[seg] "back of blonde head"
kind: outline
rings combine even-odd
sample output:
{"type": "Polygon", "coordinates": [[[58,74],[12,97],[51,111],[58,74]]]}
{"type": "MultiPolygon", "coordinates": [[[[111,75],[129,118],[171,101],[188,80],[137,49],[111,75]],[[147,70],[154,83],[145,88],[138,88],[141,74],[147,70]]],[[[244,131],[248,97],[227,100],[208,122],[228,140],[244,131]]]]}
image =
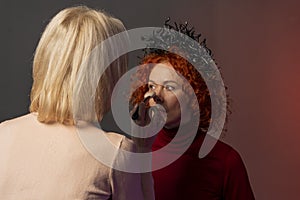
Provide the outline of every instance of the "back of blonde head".
{"type": "MultiPolygon", "coordinates": [[[[113,85],[126,69],[126,57],[124,56],[115,61],[110,67],[106,69],[104,74],[99,81],[98,76],[93,76],[93,70],[105,70],[99,67],[89,67],[87,60],[95,47],[100,43],[109,37],[125,30],[122,22],[114,18],[103,12],[94,10],[84,6],[79,6],[65,9],[59,12],[50,22],[47,26],[41,38],[36,50],[33,65],[33,84],[31,94],[31,99],[30,112],[38,112],[38,121],[46,123],[53,123],[57,122],[70,125],[74,124],[74,110],[78,110],[78,103],[74,103],[74,94],[79,86],[84,84],[84,88],[89,88],[89,83],[97,83],[97,94],[91,93],[94,91],[81,92],[81,95],[87,95],[91,98],[96,99],[96,104],[97,116],[101,118],[107,110],[110,100],[110,96],[113,85]]],[[[100,47],[96,52],[97,59],[93,59],[94,65],[97,66],[97,62],[101,62],[106,56],[100,47]]],[[[84,102],[86,97],[78,95],[76,101],[84,102]]],[[[94,120],[93,115],[82,117],[86,120],[94,120]]]]}

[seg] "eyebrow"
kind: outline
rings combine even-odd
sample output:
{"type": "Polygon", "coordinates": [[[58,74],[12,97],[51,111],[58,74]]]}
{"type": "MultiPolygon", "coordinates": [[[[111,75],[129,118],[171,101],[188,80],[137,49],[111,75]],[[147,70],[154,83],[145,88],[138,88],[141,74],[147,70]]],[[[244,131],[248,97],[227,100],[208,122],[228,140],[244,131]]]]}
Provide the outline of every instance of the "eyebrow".
{"type": "MultiPolygon", "coordinates": [[[[171,81],[164,81],[163,84],[173,83],[179,86],[181,85],[174,81],[169,80],[171,81]]],[[[150,82],[157,84],[155,81],[151,80],[147,81],[150,82]]]]}

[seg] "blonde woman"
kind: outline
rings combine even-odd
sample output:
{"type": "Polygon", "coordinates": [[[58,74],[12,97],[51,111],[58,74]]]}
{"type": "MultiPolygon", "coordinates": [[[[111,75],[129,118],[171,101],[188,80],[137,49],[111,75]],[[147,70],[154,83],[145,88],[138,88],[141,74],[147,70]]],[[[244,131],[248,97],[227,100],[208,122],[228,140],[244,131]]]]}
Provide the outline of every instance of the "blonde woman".
{"type": "MultiPolygon", "coordinates": [[[[26,115],[0,123],[0,199],[57,199],[116,199],[121,200],[150,199],[152,194],[151,186],[147,192],[142,182],[142,175],[137,173],[128,173],[119,171],[98,161],[82,143],[78,135],[77,123],[81,121],[88,125],[96,121],[100,121],[109,108],[111,93],[115,83],[126,69],[126,57],[124,56],[116,60],[105,70],[107,56],[114,56],[113,47],[107,48],[98,45],[108,38],[125,30],[122,22],[105,13],[83,6],[78,6],[64,9],[54,16],[46,28],[40,40],[35,53],[33,65],[33,82],[31,97],[30,113],[26,115]],[[97,79],[99,74],[103,74],[100,80],[97,79]],[[95,109],[94,115],[91,109],[95,109]]],[[[119,149],[134,151],[134,146],[132,141],[117,133],[107,133],[100,129],[96,129],[107,137],[109,141],[119,149]]],[[[112,162],[126,162],[126,158],[116,161],[111,157],[112,162]]],[[[96,150],[105,152],[104,147],[98,146],[96,150]]],[[[109,154],[114,155],[115,151],[109,154]]]]}

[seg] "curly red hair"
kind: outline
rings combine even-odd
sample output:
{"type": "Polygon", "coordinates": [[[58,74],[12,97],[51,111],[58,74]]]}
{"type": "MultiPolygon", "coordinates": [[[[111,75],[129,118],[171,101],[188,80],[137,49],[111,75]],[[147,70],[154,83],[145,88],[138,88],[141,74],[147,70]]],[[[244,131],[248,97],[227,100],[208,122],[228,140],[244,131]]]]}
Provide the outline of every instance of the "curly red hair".
{"type": "Polygon", "coordinates": [[[143,58],[141,64],[143,65],[137,71],[134,78],[133,83],[135,86],[142,85],[136,89],[132,94],[130,100],[130,104],[134,105],[141,102],[144,98],[144,94],[148,91],[148,87],[145,83],[145,79],[148,83],[148,77],[155,63],[168,63],[180,74],[186,79],[194,91],[187,90],[187,86],[183,86],[183,88],[187,94],[194,92],[198,100],[192,100],[191,105],[192,110],[195,110],[195,113],[191,113],[195,116],[198,111],[197,107],[199,106],[200,112],[200,120],[198,129],[203,133],[206,133],[209,127],[211,120],[211,103],[210,92],[204,80],[201,75],[193,65],[189,63],[186,59],[178,55],[173,53],[168,52],[163,54],[159,54],[153,53],[148,55],[143,58]],[[146,65],[152,63],[153,65],[146,65]]]}

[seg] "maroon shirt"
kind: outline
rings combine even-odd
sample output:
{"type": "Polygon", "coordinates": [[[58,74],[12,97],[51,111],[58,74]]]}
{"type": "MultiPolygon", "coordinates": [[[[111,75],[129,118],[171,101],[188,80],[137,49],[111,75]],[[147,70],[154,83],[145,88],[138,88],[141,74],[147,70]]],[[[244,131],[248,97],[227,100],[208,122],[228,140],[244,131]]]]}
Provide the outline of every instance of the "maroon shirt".
{"type": "MultiPolygon", "coordinates": [[[[197,199],[204,200],[251,200],[255,199],[251,188],[245,166],[238,152],[228,145],[220,141],[218,141],[210,153],[205,157],[201,159],[198,156],[200,148],[204,138],[204,135],[199,135],[196,138],[187,150],[176,161],[161,169],[152,172],[154,180],[155,194],[157,200],[182,200],[186,199],[191,200],[197,199]]],[[[158,134],[152,148],[153,151],[157,150],[165,146],[172,140],[176,133],[176,130],[163,129],[158,134]]]]}

